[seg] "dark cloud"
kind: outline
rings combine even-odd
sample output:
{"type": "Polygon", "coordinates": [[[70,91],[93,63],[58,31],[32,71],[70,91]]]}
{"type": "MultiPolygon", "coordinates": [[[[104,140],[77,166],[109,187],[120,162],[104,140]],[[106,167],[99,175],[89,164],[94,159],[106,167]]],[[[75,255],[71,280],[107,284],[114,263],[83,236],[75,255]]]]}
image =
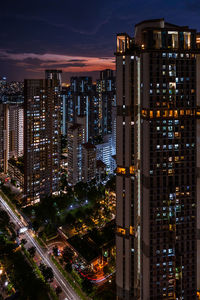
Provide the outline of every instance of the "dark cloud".
{"type": "MultiPolygon", "coordinates": [[[[200,23],[199,19],[200,9],[200,0],[170,0],[166,1],[154,0],[103,0],[99,1],[89,0],[75,0],[71,1],[65,0],[25,0],[16,1],[8,0],[1,3],[0,18],[0,48],[9,53],[13,53],[21,55],[24,53],[30,53],[39,55],[52,54],[71,56],[67,61],[55,61],[49,58],[48,64],[37,57],[29,57],[22,60],[9,59],[8,55],[0,53],[0,69],[2,73],[10,73],[6,76],[11,80],[31,75],[35,76],[41,72],[41,68],[45,68],[48,65],[62,67],[65,69],[75,63],[82,70],[86,67],[85,72],[88,73],[88,64],[85,62],[84,57],[104,58],[103,62],[108,58],[109,65],[115,50],[115,40],[117,32],[127,32],[133,36],[134,25],[144,19],[164,17],[168,22],[175,23],[182,25],[188,25],[193,28],[200,30],[200,23]]],[[[95,70],[100,70],[99,60],[95,70]]],[[[70,75],[74,73],[69,70],[70,75]]]]}

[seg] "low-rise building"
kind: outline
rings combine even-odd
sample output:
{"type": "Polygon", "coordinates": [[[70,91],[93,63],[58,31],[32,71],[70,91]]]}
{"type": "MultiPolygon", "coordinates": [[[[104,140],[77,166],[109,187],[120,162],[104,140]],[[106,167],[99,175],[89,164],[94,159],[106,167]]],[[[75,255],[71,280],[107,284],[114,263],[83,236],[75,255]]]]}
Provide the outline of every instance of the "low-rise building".
{"type": "Polygon", "coordinates": [[[14,180],[16,180],[16,185],[19,186],[22,191],[24,190],[24,167],[23,163],[18,161],[13,158],[11,158],[8,162],[8,173],[10,177],[14,180]]]}

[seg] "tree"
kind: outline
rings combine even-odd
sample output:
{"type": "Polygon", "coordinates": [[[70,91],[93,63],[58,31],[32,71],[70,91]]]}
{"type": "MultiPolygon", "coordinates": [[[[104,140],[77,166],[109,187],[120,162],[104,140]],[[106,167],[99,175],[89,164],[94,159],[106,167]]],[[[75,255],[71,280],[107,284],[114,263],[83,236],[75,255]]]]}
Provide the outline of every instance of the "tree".
{"type": "Polygon", "coordinates": [[[116,176],[114,175],[112,176],[111,176],[109,180],[108,180],[106,184],[106,188],[112,191],[115,191],[116,189],[116,176]]]}
{"type": "Polygon", "coordinates": [[[62,290],[60,286],[57,286],[55,290],[57,296],[59,296],[62,292],[62,290]]]}
{"type": "Polygon", "coordinates": [[[88,216],[85,220],[85,223],[88,228],[91,229],[93,228],[94,224],[93,220],[89,217],[88,216]]]}
{"type": "Polygon", "coordinates": [[[77,210],[75,214],[76,220],[81,220],[85,218],[85,214],[83,209],[81,208],[77,210]]]}
{"type": "Polygon", "coordinates": [[[29,253],[31,257],[34,257],[36,252],[36,248],[33,246],[34,247],[30,247],[28,250],[29,253]]]}
{"type": "Polygon", "coordinates": [[[28,242],[27,241],[26,239],[22,239],[21,242],[22,245],[24,245],[28,242]]]}
{"type": "Polygon", "coordinates": [[[86,197],[87,197],[88,184],[81,181],[82,182],[78,182],[74,187],[74,190],[75,194],[79,200],[81,200],[85,198],[86,197]]]}
{"type": "Polygon", "coordinates": [[[71,213],[68,213],[65,219],[66,224],[73,225],[76,219],[71,213]]]}
{"type": "Polygon", "coordinates": [[[45,265],[41,263],[39,267],[39,268],[42,273],[42,275],[43,275],[46,282],[52,282],[54,277],[53,271],[52,268],[45,265]]]}
{"type": "Polygon", "coordinates": [[[68,262],[67,264],[66,262],[65,269],[68,273],[70,273],[72,272],[72,266],[70,262],[68,262]]]}
{"type": "Polygon", "coordinates": [[[67,262],[72,260],[74,256],[74,252],[70,249],[72,248],[66,247],[65,247],[63,251],[63,257],[64,261],[68,261],[67,262]]]}
{"type": "Polygon", "coordinates": [[[103,267],[103,271],[105,275],[107,275],[111,272],[110,268],[108,264],[107,264],[103,267]]]}
{"type": "Polygon", "coordinates": [[[3,228],[4,227],[8,226],[10,222],[10,218],[7,212],[3,210],[0,210],[0,224],[3,228]]]}
{"type": "Polygon", "coordinates": [[[58,255],[58,248],[59,247],[55,246],[53,248],[53,255],[57,257],[58,255]]]}
{"type": "Polygon", "coordinates": [[[88,294],[90,294],[93,290],[93,286],[91,282],[91,281],[86,278],[84,278],[81,285],[82,285],[82,287],[83,291],[84,291],[88,294]]]}

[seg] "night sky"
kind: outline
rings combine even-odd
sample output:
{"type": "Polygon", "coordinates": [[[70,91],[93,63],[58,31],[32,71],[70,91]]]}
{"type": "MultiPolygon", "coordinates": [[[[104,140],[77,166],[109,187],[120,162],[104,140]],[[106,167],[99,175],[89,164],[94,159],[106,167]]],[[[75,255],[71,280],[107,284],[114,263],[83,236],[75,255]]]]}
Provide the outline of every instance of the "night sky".
{"type": "Polygon", "coordinates": [[[36,0],[2,0],[0,4],[0,76],[7,76],[8,81],[15,80],[22,80],[25,78],[42,78],[44,68],[58,68],[63,70],[64,74],[64,79],[68,81],[70,76],[77,75],[92,75],[95,80],[98,76],[98,71],[105,68],[115,68],[115,63],[114,54],[116,33],[121,32],[126,32],[133,36],[134,24],[135,24],[145,19],[160,18],[164,17],[166,21],[180,25],[187,25],[200,31],[200,0],[106,0],[36,0]]]}

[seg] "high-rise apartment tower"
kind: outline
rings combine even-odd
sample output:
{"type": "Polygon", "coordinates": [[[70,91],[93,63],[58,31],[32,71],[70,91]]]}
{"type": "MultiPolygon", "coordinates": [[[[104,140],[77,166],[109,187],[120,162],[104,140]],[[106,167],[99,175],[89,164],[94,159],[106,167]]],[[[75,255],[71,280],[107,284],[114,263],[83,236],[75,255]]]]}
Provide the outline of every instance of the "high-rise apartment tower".
{"type": "Polygon", "coordinates": [[[60,169],[60,164],[61,144],[60,140],[61,136],[61,126],[60,109],[61,99],[59,89],[59,81],[52,79],[34,79],[32,80],[25,80],[25,91],[24,114],[24,161],[25,165],[24,174],[24,194],[27,201],[34,203],[40,201],[40,199],[50,195],[59,191],[60,169]]]}
{"type": "Polygon", "coordinates": [[[117,67],[116,83],[117,89],[117,214],[116,220],[117,224],[116,242],[117,248],[117,271],[116,278],[118,299],[140,299],[144,300],[179,299],[196,299],[200,287],[200,161],[200,40],[196,30],[190,29],[186,26],[179,26],[171,24],[160,19],[141,22],[135,26],[135,34],[133,39],[126,34],[118,34],[117,39],[116,61],[117,67]]]}

